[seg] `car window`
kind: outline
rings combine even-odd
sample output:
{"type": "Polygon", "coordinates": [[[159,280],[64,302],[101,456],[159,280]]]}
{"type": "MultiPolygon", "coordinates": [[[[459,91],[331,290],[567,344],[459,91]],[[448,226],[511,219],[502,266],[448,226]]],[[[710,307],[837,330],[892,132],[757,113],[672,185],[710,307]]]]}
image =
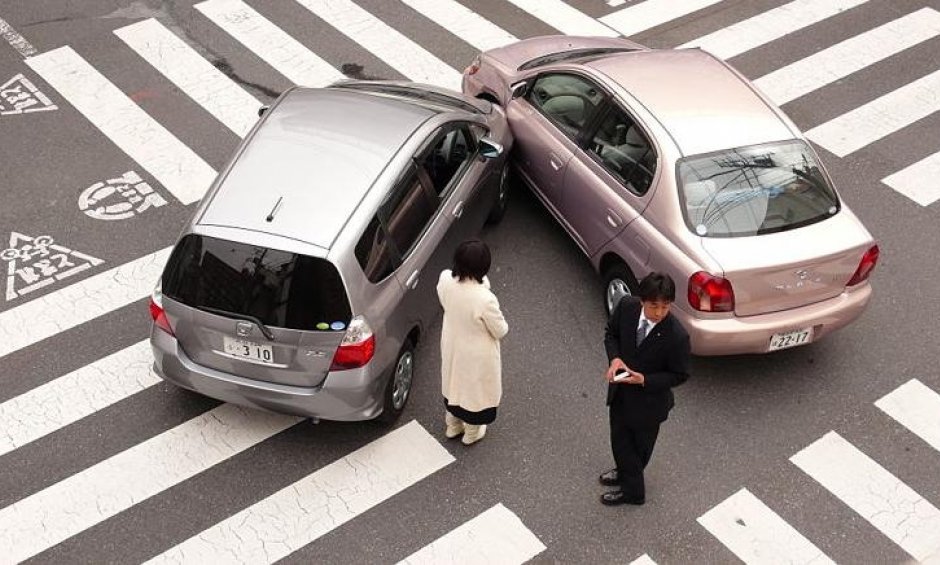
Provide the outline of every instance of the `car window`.
{"type": "Polygon", "coordinates": [[[430,223],[437,208],[437,204],[428,193],[414,168],[411,168],[390,194],[388,198],[380,208],[380,216],[384,221],[385,230],[392,244],[402,258],[408,255],[423,232],[430,223]]]}
{"type": "Polygon", "coordinates": [[[355,246],[355,255],[362,269],[368,280],[374,283],[380,282],[393,272],[394,268],[392,250],[385,230],[376,216],[372,220],[355,246]]]}
{"type": "Polygon", "coordinates": [[[573,138],[578,137],[604,99],[603,92],[587,79],[572,74],[547,74],[539,77],[534,83],[527,96],[528,101],[552,120],[561,129],[573,138]]]}
{"type": "Polygon", "coordinates": [[[634,193],[642,195],[648,191],[655,173],[657,158],[654,148],[644,133],[628,115],[618,107],[612,107],[605,117],[600,120],[598,127],[588,144],[588,150],[596,156],[604,168],[634,193]]]}
{"type": "Polygon", "coordinates": [[[435,193],[439,196],[444,196],[452,182],[476,153],[476,140],[470,135],[464,127],[452,128],[439,136],[437,140],[418,162],[428,174],[435,193]]]}
{"type": "Polygon", "coordinates": [[[678,166],[679,190],[688,227],[700,236],[711,237],[749,236],[793,229],[823,220],[837,213],[841,207],[836,194],[820,168],[812,151],[803,141],[794,141],[739,148],[708,155],[688,157],[680,160],[678,166]]]}

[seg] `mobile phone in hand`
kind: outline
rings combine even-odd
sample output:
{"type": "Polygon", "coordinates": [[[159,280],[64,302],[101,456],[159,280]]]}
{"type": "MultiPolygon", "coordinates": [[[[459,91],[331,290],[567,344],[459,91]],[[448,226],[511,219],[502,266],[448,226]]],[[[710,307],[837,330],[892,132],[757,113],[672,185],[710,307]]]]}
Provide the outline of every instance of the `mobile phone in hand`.
{"type": "Polygon", "coordinates": [[[613,381],[618,382],[623,380],[630,376],[631,373],[627,370],[623,369],[618,369],[615,374],[613,381]]]}

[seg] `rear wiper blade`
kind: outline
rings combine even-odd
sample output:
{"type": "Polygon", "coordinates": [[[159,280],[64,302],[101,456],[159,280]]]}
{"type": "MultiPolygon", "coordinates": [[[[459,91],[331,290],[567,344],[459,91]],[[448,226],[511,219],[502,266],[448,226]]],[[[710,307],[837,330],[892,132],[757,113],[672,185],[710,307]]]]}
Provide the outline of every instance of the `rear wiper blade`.
{"type": "Polygon", "coordinates": [[[246,314],[241,314],[207,306],[195,306],[195,308],[211,313],[223,316],[250,321],[256,324],[266,338],[270,341],[275,341],[274,334],[265,326],[261,320],[254,316],[246,314]]]}

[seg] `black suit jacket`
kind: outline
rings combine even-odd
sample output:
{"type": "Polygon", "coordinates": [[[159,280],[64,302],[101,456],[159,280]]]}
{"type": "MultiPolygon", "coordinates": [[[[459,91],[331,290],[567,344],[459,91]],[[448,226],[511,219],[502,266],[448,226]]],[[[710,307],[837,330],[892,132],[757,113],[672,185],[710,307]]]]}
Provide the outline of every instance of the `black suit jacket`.
{"type": "Polygon", "coordinates": [[[642,306],[638,297],[626,296],[615,307],[608,321],[605,334],[605,346],[609,362],[618,356],[632,370],[642,373],[645,377],[645,385],[623,384],[608,384],[607,404],[614,410],[622,410],[625,421],[634,426],[653,425],[666,420],[674,402],[672,387],[680,385],[689,378],[688,367],[690,355],[690,341],[687,332],[678,320],[671,314],[653,327],[639,347],[636,346],[637,327],[642,306]]]}

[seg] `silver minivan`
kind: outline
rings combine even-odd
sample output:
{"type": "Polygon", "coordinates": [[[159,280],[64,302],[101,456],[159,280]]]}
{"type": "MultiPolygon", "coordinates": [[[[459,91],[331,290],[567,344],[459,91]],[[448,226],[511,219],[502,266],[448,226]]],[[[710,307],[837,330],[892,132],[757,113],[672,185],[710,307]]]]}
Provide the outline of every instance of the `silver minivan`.
{"type": "Polygon", "coordinates": [[[396,419],[406,404],[412,384],[415,345],[440,311],[433,289],[439,272],[448,266],[457,243],[476,234],[486,221],[497,222],[504,214],[508,187],[505,160],[512,139],[500,107],[434,87],[401,82],[344,81],[326,88],[294,88],[286,92],[266,111],[220,174],[174,248],[149,304],[153,322],[151,337],[156,373],[167,381],[217,399],[272,411],[333,420],[396,419]]]}

